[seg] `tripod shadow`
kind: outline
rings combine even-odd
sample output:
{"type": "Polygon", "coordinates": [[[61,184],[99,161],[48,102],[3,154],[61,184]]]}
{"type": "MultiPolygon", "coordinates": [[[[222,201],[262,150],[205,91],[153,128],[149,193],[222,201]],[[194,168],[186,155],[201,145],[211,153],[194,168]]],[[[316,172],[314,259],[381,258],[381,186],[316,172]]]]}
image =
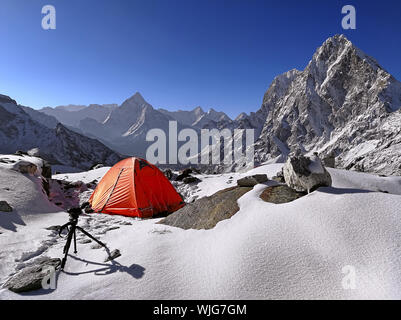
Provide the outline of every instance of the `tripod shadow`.
{"type": "Polygon", "coordinates": [[[79,272],[73,272],[63,271],[65,274],[74,276],[91,273],[102,276],[103,275],[108,275],[117,272],[125,272],[137,279],[142,278],[145,272],[145,268],[137,264],[133,264],[129,267],[121,265],[121,264],[113,260],[110,261],[110,263],[102,263],[91,261],[74,256],[70,255],[68,256],[75,260],[87,263],[93,265],[100,266],[100,268],[87,271],[79,272]]]}

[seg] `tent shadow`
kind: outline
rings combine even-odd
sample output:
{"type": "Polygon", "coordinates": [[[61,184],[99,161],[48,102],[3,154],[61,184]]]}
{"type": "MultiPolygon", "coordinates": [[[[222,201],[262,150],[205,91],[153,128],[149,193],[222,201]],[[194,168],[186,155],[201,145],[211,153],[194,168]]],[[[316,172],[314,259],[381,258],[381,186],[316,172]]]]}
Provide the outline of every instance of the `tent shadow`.
{"type": "Polygon", "coordinates": [[[26,225],[22,218],[17,211],[13,210],[12,212],[2,212],[0,215],[0,228],[14,232],[18,231],[17,230],[17,225],[25,226],[26,225]]]}
{"type": "Polygon", "coordinates": [[[347,188],[326,187],[321,187],[316,190],[317,191],[330,194],[340,195],[347,194],[366,193],[371,193],[375,191],[359,189],[347,188]]]}
{"type": "Polygon", "coordinates": [[[87,264],[95,265],[96,266],[100,266],[99,268],[81,272],[69,272],[64,270],[63,273],[70,275],[75,276],[92,273],[100,276],[104,275],[108,275],[117,272],[126,272],[134,278],[139,279],[143,277],[146,269],[140,265],[136,264],[132,264],[131,266],[126,266],[122,265],[115,260],[111,260],[110,263],[102,263],[91,261],[74,256],[69,255],[69,257],[75,260],[81,261],[87,264]]]}

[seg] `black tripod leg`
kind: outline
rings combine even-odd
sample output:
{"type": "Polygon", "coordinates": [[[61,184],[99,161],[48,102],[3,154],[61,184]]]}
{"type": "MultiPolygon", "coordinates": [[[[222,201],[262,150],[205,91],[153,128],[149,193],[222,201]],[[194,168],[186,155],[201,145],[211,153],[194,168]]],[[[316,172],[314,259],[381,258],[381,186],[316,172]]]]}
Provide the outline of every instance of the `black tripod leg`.
{"type": "Polygon", "coordinates": [[[81,227],[77,226],[76,228],[84,234],[99,244],[107,249],[108,249],[106,245],[102,242],[94,237],[83,229],[81,227]]]}
{"type": "Polygon", "coordinates": [[[76,231],[74,228],[74,251],[75,255],[77,252],[76,237],[76,231]]]}
{"type": "Polygon", "coordinates": [[[70,247],[73,234],[75,231],[75,230],[74,226],[71,226],[68,234],[66,243],[63,250],[64,256],[61,263],[60,268],[61,266],[61,270],[63,270],[67,259],[68,253],[70,247]]]}

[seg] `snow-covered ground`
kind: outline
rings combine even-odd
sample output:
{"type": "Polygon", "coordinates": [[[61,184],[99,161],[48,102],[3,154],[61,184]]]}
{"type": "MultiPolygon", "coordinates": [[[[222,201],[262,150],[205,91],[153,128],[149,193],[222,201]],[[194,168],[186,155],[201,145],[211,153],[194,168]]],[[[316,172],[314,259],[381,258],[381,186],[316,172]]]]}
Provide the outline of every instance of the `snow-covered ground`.
{"type": "MultiPolygon", "coordinates": [[[[91,249],[93,243],[78,243],[78,254],[69,256],[65,270],[58,275],[57,289],[53,291],[40,291],[19,295],[4,289],[0,291],[0,299],[309,299],[388,299],[401,299],[401,177],[383,177],[334,169],[328,169],[333,179],[333,187],[320,189],[293,202],[277,205],[264,202],[258,197],[265,186],[259,185],[239,199],[240,211],[231,218],[220,222],[211,230],[187,230],[156,224],[160,219],[138,220],[120,216],[93,214],[80,216],[80,225],[106,243],[110,249],[120,249],[122,256],[111,262],[103,263],[107,253],[102,249],[91,249]],[[355,289],[344,289],[342,285],[346,265],[355,269],[355,289]]],[[[64,240],[45,228],[67,222],[67,214],[43,200],[46,205],[43,211],[54,213],[28,214],[30,201],[7,198],[11,205],[17,207],[17,213],[23,223],[15,223],[14,228],[0,227],[0,284],[12,271],[39,256],[61,257],[64,240]]],[[[271,178],[280,168],[281,164],[271,164],[258,167],[246,173],[232,173],[217,175],[196,175],[203,180],[195,186],[181,185],[177,188],[188,200],[210,195],[219,190],[235,185],[237,179],[250,174],[265,173],[271,178]]],[[[88,183],[105,175],[107,167],[86,172],[58,175],[54,178],[88,183]]],[[[4,198],[11,170],[3,169],[0,173],[1,181],[0,200],[4,198]]],[[[27,176],[15,173],[22,182],[27,176]]],[[[86,238],[79,236],[79,242],[86,238]]]]}

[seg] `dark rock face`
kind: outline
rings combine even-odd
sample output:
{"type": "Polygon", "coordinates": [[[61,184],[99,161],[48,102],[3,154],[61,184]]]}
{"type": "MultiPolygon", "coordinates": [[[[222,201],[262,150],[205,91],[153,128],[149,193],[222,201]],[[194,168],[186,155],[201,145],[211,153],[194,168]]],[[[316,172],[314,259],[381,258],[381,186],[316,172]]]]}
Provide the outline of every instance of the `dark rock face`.
{"type": "Polygon", "coordinates": [[[182,179],[183,183],[187,184],[200,182],[201,180],[197,178],[192,176],[189,176],[182,179]]]}
{"type": "Polygon", "coordinates": [[[218,222],[231,217],[240,210],[236,201],[246,193],[253,189],[250,187],[240,187],[236,186],[219,191],[211,196],[202,198],[192,203],[188,204],[159,222],[160,224],[164,224],[185,229],[212,229],[218,222]]]}
{"type": "Polygon", "coordinates": [[[260,183],[267,182],[268,180],[267,175],[265,174],[255,174],[257,175],[248,176],[241,179],[237,180],[237,185],[241,187],[252,187],[260,183]]]}
{"type": "Polygon", "coordinates": [[[48,274],[48,268],[50,267],[57,268],[60,264],[60,259],[52,259],[48,258],[31,266],[25,268],[20,271],[7,281],[3,286],[16,293],[26,292],[34,290],[42,289],[42,281],[44,277],[48,274]]]}
{"type": "Polygon", "coordinates": [[[291,188],[286,185],[279,185],[275,186],[267,187],[260,196],[261,199],[267,202],[278,204],[287,203],[295,200],[307,194],[303,192],[298,192],[291,188]]]}
{"type": "Polygon", "coordinates": [[[189,177],[192,172],[192,169],[188,168],[183,170],[182,170],[179,175],[174,179],[177,181],[182,181],[184,178],[189,177]]]}
{"type": "Polygon", "coordinates": [[[12,212],[13,210],[13,208],[5,201],[0,201],[0,211],[3,212],[12,212]]]}

